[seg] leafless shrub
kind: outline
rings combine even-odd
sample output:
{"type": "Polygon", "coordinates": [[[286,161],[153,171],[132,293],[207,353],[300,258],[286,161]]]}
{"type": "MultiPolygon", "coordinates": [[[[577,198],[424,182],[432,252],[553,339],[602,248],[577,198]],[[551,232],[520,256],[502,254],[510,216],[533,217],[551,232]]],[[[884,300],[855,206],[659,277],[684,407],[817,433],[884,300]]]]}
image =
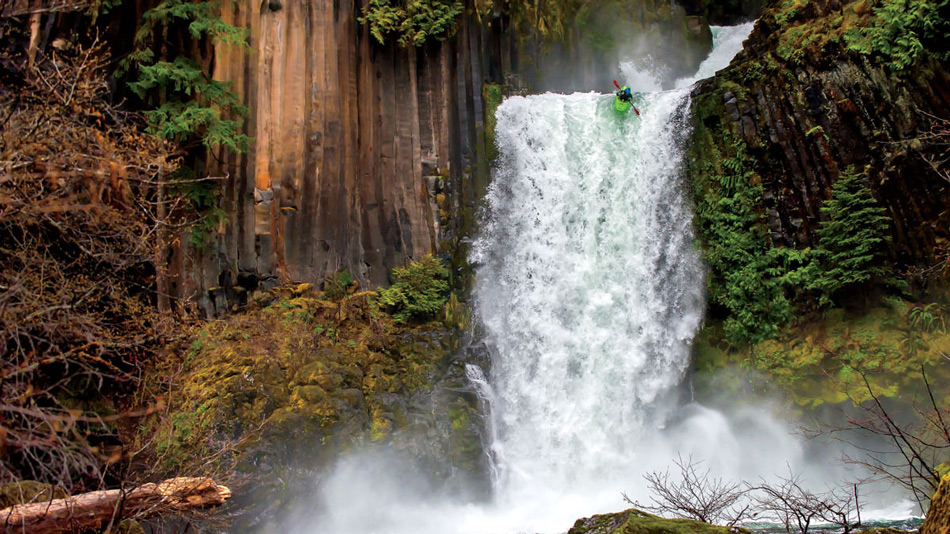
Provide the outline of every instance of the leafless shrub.
{"type": "Polygon", "coordinates": [[[785,527],[786,532],[796,532],[806,534],[815,523],[831,524],[841,529],[847,534],[860,524],[856,486],[853,493],[839,489],[833,489],[823,493],[815,493],[802,486],[800,475],[793,474],[790,469],[787,477],[779,477],[776,483],[764,482],[756,486],[750,486],[749,490],[753,495],[754,506],[758,518],[777,521],[785,527]]]}
{"type": "Polygon", "coordinates": [[[879,394],[863,371],[855,370],[860,378],[859,394],[852,391],[849,395],[858,413],[847,415],[847,424],[824,428],[820,431],[828,433],[862,451],[859,456],[846,456],[845,462],[863,466],[875,475],[903,487],[915,496],[921,509],[925,511],[930,498],[940,484],[940,466],[950,461],[950,413],[946,398],[941,398],[935,393],[925,369],[921,368],[920,375],[924,390],[914,399],[910,413],[897,415],[897,409],[879,394]]]}
{"type": "Polygon", "coordinates": [[[909,142],[910,146],[917,149],[922,159],[943,179],[950,182],[950,153],[948,149],[950,145],[950,121],[922,111],[923,119],[930,121],[930,129],[922,134],[917,138],[909,142]]]}
{"type": "Polygon", "coordinates": [[[694,461],[691,456],[686,459],[680,456],[673,462],[679,470],[679,477],[671,479],[670,471],[649,473],[643,476],[652,492],[651,498],[653,505],[642,504],[631,500],[626,494],[622,494],[625,501],[638,508],[661,515],[670,515],[689,518],[711,524],[725,524],[731,527],[748,516],[750,506],[741,502],[747,491],[740,482],[727,482],[720,478],[711,477],[709,469],[701,470],[701,461],[694,461]]]}
{"type": "MultiPolygon", "coordinates": [[[[164,223],[158,216],[157,193],[161,174],[172,166],[166,146],[138,132],[136,118],[106,101],[106,52],[101,44],[64,46],[47,54],[40,52],[32,66],[11,53],[16,49],[0,41],[0,62],[7,68],[20,65],[19,87],[0,87],[0,353],[0,482],[25,478],[58,484],[71,492],[96,488],[107,474],[102,468],[122,461],[128,454],[117,434],[122,422],[147,415],[159,408],[152,399],[120,399],[139,379],[144,364],[170,331],[154,305],[157,248],[155,236],[164,223]]],[[[9,26],[0,30],[0,40],[12,38],[9,26]]]]}

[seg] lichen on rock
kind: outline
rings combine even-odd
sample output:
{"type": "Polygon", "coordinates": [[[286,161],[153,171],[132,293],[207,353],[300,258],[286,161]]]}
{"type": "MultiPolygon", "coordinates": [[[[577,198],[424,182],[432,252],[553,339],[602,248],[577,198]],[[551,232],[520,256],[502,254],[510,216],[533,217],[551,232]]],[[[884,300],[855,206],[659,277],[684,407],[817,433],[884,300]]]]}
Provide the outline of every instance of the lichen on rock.
{"type": "Polygon", "coordinates": [[[920,534],[947,534],[950,530],[950,473],[942,477],[940,485],[931,500],[930,508],[927,513],[924,523],[920,530],[920,534]]]}

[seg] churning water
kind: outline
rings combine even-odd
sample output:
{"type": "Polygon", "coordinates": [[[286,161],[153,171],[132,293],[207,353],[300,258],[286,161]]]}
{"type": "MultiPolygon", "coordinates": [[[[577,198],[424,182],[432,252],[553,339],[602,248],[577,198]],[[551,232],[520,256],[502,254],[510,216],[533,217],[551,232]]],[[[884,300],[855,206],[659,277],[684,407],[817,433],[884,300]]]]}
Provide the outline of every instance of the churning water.
{"type": "Polygon", "coordinates": [[[618,116],[611,99],[598,94],[540,95],[507,99],[498,110],[496,136],[501,153],[488,200],[492,214],[477,245],[476,305],[493,349],[491,380],[498,436],[494,452],[501,467],[499,487],[508,491],[524,484],[566,488],[611,474],[663,420],[661,399],[679,383],[689,360],[689,345],[703,313],[703,271],[694,243],[690,211],[685,204],[680,170],[682,137],[688,132],[686,91],[650,94],[637,104],[643,116],[618,116]]]}

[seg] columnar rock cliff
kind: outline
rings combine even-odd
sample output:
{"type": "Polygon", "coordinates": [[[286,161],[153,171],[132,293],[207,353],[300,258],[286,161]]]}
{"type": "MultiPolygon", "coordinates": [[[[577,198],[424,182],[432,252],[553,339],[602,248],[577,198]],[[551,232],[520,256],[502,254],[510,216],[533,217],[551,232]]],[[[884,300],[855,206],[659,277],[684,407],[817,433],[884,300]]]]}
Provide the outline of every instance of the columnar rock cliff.
{"type": "Polygon", "coordinates": [[[354,16],[358,7],[352,2],[246,2],[232,14],[232,23],[250,28],[252,51],[219,49],[214,76],[235,82],[250,110],[246,128],[254,140],[247,155],[226,155],[222,170],[228,173],[223,203],[231,218],[224,229],[220,253],[207,261],[205,278],[217,279],[218,271],[235,270],[243,275],[318,280],[326,273],[348,268],[365,282],[384,284],[390,268],[435,249],[438,240],[438,220],[434,200],[441,180],[422,178],[446,172],[452,160],[461,167],[461,153],[451,154],[449,148],[463,132],[458,132],[457,106],[472,100],[477,89],[461,80],[458,64],[467,65],[468,47],[448,42],[417,50],[374,46],[354,16]]]}
{"type": "Polygon", "coordinates": [[[848,166],[868,176],[871,190],[888,211],[893,223],[892,259],[904,266],[926,261],[933,256],[935,245],[947,238],[950,186],[928,163],[927,143],[917,139],[928,134],[936,117],[950,117],[950,78],[945,65],[925,55],[911,67],[901,71],[890,68],[884,59],[847,50],[845,35],[849,29],[866,23],[872,12],[867,2],[824,0],[793,5],[787,2],[768,10],[759,20],[744,49],[729,68],[696,88],[693,101],[694,128],[690,173],[694,178],[713,174],[724,159],[736,156],[739,145],[745,145],[743,160],[763,188],[761,208],[774,246],[814,247],[822,202],[831,197],[831,186],[848,166]]]}
{"type": "MultiPolygon", "coordinates": [[[[226,177],[221,205],[229,215],[212,249],[197,255],[196,273],[180,287],[184,294],[197,294],[208,310],[219,309],[240,298],[231,286],[251,289],[280,279],[320,281],[327,273],[346,268],[366,286],[385,284],[391,268],[438,249],[441,240],[458,243],[460,228],[470,226],[479,193],[487,184],[488,169],[483,122],[482,83],[521,80],[546,89],[609,89],[616,63],[604,74],[591,67],[616,61],[621,39],[592,44],[581,39],[581,29],[568,27],[564,41],[575,40],[569,51],[515,25],[503,8],[479,17],[467,11],[452,37],[416,48],[377,43],[357,20],[363,4],[360,0],[290,2],[249,0],[222,14],[232,24],[249,28],[251,51],[223,48],[216,51],[214,77],[233,81],[250,111],[245,130],[254,139],[248,154],[217,154],[215,174],[226,177]]],[[[633,26],[654,37],[656,48],[678,49],[683,69],[698,62],[711,43],[705,17],[662,0],[612,6],[635,19],[633,26]]],[[[605,16],[590,16],[592,25],[605,16]]]]}
{"type": "Polygon", "coordinates": [[[926,516],[926,519],[920,530],[920,534],[945,534],[950,532],[950,475],[945,475],[942,479],[937,491],[932,498],[931,504],[926,516]]]}

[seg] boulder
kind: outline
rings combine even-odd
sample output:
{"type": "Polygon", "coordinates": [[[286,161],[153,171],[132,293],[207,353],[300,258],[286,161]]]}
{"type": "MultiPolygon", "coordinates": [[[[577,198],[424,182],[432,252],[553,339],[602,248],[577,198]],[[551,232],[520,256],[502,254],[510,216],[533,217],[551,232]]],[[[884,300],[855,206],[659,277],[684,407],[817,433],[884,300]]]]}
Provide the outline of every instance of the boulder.
{"type": "Polygon", "coordinates": [[[632,508],[621,512],[597,515],[587,518],[579,519],[567,534],[727,534],[748,533],[748,530],[737,527],[728,527],[718,526],[687,519],[667,519],[632,508]]]}

